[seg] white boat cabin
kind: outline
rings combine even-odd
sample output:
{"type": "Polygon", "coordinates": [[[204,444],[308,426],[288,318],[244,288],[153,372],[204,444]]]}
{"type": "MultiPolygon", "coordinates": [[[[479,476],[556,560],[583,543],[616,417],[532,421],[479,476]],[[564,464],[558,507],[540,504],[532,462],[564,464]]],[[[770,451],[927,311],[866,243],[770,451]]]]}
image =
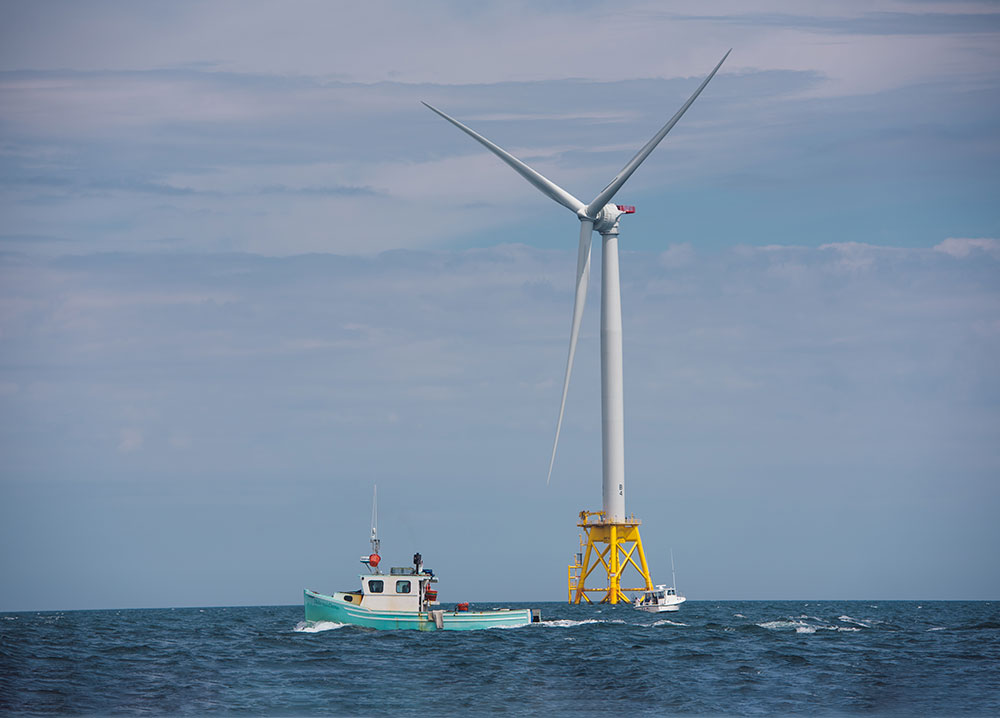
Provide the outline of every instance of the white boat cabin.
{"type": "Polygon", "coordinates": [[[636,600],[635,604],[637,607],[650,606],[661,606],[678,604],[686,600],[682,597],[678,596],[674,587],[668,587],[664,585],[657,585],[653,591],[646,591],[636,600]]]}
{"type": "Polygon", "coordinates": [[[344,593],[344,600],[355,605],[362,605],[368,609],[378,611],[401,611],[414,612],[423,610],[426,605],[437,605],[436,591],[431,588],[431,584],[437,581],[432,571],[422,569],[419,573],[412,567],[392,567],[389,574],[377,573],[364,574],[360,575],[361,591],[344,593]]]}

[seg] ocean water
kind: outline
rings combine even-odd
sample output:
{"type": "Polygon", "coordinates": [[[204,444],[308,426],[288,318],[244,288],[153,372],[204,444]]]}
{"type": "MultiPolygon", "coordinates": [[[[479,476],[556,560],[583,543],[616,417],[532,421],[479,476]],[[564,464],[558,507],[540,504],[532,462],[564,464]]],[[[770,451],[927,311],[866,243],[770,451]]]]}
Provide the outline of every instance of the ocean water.
{"type": "Polygon", "coordinates": [[[542,608],[544,622],[519,628],[468,632],[376,631],[334,624],[306,625],[299,606],[0,613],[0,714],[222,714],[386,716],[481,715],[796,715],[1000,715],[1000,602],[687,602],[678,613],[651,615],[623,606],[570,606],[563,603],[507,604],[542,608]]]}

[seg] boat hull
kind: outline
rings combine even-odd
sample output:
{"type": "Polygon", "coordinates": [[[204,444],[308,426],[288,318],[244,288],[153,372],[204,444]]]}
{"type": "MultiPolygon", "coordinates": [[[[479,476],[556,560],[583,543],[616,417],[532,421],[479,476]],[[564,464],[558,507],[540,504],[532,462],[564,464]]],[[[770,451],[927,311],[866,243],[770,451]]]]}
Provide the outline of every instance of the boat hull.
{"type": "Polygon", "coordinates": [[[678,596],[676,597],[669,597],[662,602],[658,603],[644,604],[635,604],[634,607],[639,610],[653,613],[668,612],[675,612],[679,611],[680,606],[687,598],[678,596]]]}
{"type": "Polygon", "coordinates": [[[639,610],[653,613],[668,612],[675,612],[679,611],[679,604],[675,604],[671,605],[666,605],[638,606],[635,607],[639,610]]]}
{"type": "Polygon", "coordinates": [[[531,609],[504,609],[492,611],[375,611],[355,604],[357,594],[336,593],[331,596],[308,590],[304,590],[304,604],[305,620],[311,622],[325,621],[359,626],[376,629],[433,631],[438,630],[471,630],[523,626],[532,622],[531,609]]]}

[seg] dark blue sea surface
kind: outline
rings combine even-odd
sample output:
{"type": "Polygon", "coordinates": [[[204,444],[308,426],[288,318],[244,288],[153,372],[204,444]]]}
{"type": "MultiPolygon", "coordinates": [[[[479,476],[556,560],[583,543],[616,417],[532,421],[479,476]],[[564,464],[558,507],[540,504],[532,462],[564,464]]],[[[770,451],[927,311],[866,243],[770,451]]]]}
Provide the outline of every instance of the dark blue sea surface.
{"type": "Polygon", "coordinates": [[[0,613],[0,712],[7,714],[224,714],[388,716],[477,715],[673,715],[1000,715],[1000,602],[730,602],[688,601],[678,613],[651,615],[623,606],[571,606],[559,603],[540,604],[544,623],[517,628],[467,632],[383,631],[303,623],[301,606],[0,613]]]}

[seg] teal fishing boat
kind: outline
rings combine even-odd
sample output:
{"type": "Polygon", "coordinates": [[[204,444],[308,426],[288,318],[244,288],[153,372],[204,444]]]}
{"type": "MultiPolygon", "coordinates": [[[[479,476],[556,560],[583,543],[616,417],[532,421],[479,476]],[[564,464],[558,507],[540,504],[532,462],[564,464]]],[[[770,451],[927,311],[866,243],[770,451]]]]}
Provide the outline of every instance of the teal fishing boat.
{"type": "Polygon", "coordinates": [[[441,609],[433,584],[438,581],[432,570],[423,567],[421,554],[415,553],[411,567],[392,567],[387,575],[380,570],[379,540],[377,536],[377,513],[373,504],[372,538],[372,553],[360,559],[368,570],[360,576],[361,590],[334,593],[329,595],[306,589],[304,593],[305,621],[315,624],[322,621],[360,626],[374,629],[447,630],[467,630],[516,627],[540,621],[540,612],[536,609],[498,609],[486,611],[469,610],[469,603],[456,603],[453,608],[441,609]]]}

